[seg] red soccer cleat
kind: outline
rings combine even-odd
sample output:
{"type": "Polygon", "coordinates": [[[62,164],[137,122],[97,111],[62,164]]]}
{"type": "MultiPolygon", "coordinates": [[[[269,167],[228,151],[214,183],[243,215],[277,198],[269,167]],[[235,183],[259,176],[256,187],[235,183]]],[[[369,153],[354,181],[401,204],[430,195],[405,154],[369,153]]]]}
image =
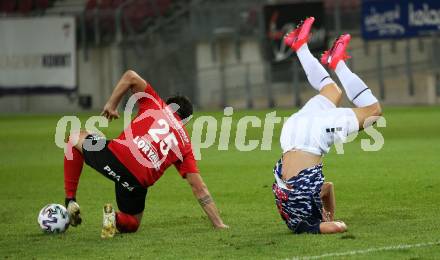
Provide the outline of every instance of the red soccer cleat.
{"type": "Polygon", "coordinates": [[[337,38],[333,44],[333,45],[330,50],[324,52],[322,56],[321,57],[321,62],[323,65],[327,65],[330,69],[335,70],[337,65],[339,61],[344,60],[344,61],[351,57],[346,52],[346,50],[348,46],[351,39],[351,35],[349,34],[344,34],[337,38]]]}
{"type": "Polygon", "coordinates": [[[296,51],[305,43],[307,43],[310,37],[310,31],[315,19],[314,17],[308,17],[298,25],[296,29],[287,34],[284,38],[284,43],[291,48],[296,51]]]}

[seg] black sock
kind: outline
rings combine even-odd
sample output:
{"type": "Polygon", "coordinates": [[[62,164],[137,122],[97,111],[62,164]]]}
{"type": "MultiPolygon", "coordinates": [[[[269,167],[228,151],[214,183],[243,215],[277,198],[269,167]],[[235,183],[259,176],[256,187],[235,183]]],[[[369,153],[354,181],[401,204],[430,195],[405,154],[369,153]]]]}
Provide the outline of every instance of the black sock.
{"type": "Polygon", "coordinates": [[[76,203],[76,198],[74,197],[72,198],[65,198],[65,203],[66,209],[70,201],[75,201],[76,203]]]}

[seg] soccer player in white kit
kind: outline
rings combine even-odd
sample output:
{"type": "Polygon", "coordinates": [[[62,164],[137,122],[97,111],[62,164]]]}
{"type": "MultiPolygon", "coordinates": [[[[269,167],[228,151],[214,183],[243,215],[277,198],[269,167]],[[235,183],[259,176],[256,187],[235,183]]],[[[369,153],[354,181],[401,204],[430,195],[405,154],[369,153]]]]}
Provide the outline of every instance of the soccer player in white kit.
{"type": "Polygon", "coordinates": [[[334,220],[335,201],[332,183],[324,183],[324,177],[322,173],[322,158],[335,142],[344,142],[349,134],[356,132],[374,123],[382,113],[379,102],[363,81],[346,66],[345,60],[349,58],[346,52],[351,36],[347,34],[341,35],[334,43],[330,50],[326,51],[321,58],[321,63],[336,73],[350,101],[354,104],[356,108],[338,108],[342,97],[342,92],[319,61],[312,55],[307,46],[307,42],[310,37],[310,30],[314,21],[314,17],[309,17],[294,30],[284,37],[285,44],[295,51],[306,74],[310,85],[320,93],[310,99],[301,110],[291,116],[284,124],[281,132],[280,141],[283,152],[282,157],[277,163],[274,169],[275,181],[273,185],[273,190],[277,207],[282,218],[294,233],[334,233],[345,232],[348,226],[343,222],[334,220]]]}

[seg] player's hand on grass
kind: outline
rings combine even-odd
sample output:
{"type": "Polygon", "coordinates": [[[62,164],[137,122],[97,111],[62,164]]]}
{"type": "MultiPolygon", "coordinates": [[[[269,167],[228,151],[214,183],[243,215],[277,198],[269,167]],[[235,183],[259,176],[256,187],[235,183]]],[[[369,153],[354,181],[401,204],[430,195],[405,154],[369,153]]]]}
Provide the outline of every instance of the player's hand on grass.
{"type": "Polygon", "coordinates": [[[101,116],[107,117],[106,118],[110,121],[112,121],[114,119],[118,119],[120,117],[116,107],[109,103],[106,103],[101,114],[101,116]]]}

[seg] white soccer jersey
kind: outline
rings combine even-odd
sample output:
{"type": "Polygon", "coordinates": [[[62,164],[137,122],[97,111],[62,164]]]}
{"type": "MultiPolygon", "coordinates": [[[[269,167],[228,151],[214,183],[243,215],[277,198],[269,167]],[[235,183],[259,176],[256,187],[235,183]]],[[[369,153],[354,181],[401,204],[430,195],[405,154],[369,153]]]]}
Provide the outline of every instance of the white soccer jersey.
{"type": "Polygon", "coordinates": [[[303,108],[288,119],[283,126],[280,138],[281,147],[284,153],[293,150],[299,150],[318,155],[323,155],[329,152],[331,146],[336,142],[345,142],[348,135],[359,130],[359,123],[353,110],[349,108],[337,108],[332,102],[322,95],[317,95],[308,101],[303,108]]]}

